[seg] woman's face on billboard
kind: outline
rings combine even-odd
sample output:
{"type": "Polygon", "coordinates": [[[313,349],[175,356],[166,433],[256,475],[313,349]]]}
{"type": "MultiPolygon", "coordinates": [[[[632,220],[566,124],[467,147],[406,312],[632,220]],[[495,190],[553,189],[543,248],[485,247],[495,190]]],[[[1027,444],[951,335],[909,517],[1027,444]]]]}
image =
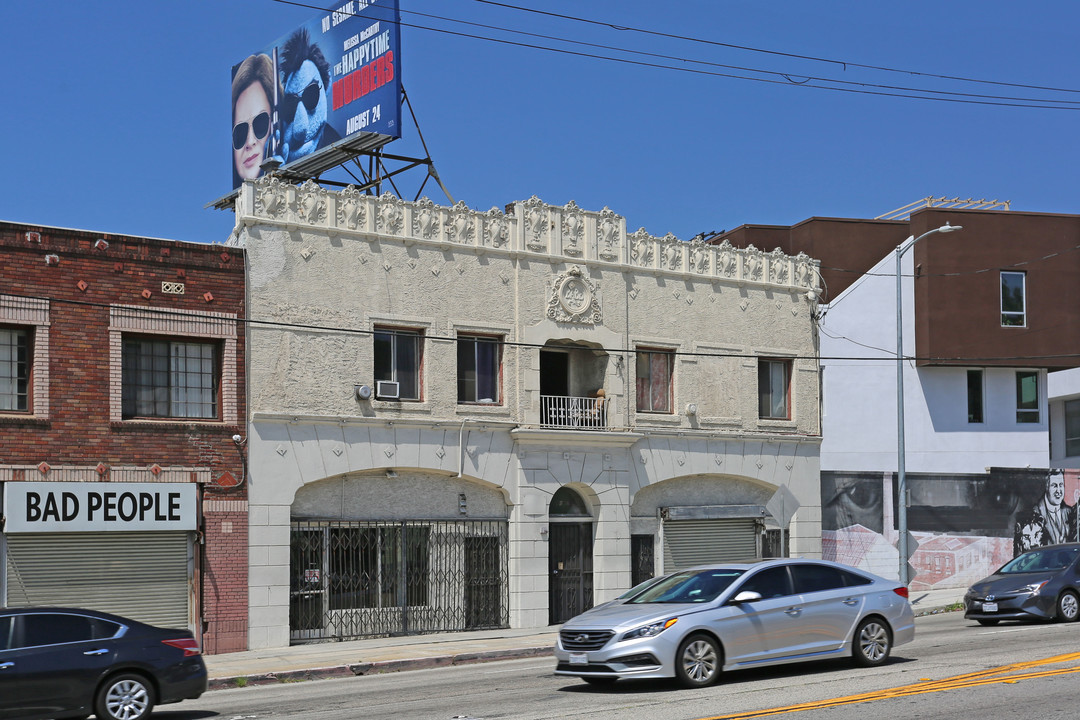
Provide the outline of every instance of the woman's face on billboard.
{"type": "Polygon", "coordinates": [[[264,148],[269,134],[270,102],[260,83],[255,82],[239,94],[233,110],[233,141],[235,170],[242,180],[253,179],[259,176],[263,159],[264,148]]]}

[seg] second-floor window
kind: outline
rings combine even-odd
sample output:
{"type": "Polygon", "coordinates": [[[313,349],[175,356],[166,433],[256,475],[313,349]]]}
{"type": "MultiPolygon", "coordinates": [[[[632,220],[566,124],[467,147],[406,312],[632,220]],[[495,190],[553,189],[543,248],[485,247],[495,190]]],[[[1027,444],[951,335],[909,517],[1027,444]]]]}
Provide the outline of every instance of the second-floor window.
{"type": "Polygon", "coordinates": [[[638,412],[672,413],[672,379],[674,363],[674,353],[670,351],[645,349],[638,349],[636,355],[636,407],[638,412]]]}
{"type": "Polygon", "coordinates": [[[759,417],[763,419],[790,419],[790,361],[786,360],[766,359],[760,359],[758,365],[759,417]]]}
{"type": "Polygon", "coordinates": [[[1075,456],[1080,456],[1080,400],[1069,400],[1064,403],[1065,425],[1065,455],[1070,457],[1075,456]]]}
{"type": "Polygon", "coordinates": [[[122,348],[122,417],[218,419],[218,396],[220,384],[219,353],[217,344],[183,341],[124,337],[122,348]]]}
{"type": "Polygon", "coordinates": [[[1040,423],[1038,380],[1038,371],[1016,371],[1016,423],[1040,423]]]}
{"type": "Polygon", "coordinates": [[[983,410],[983,370],[967,370],[967,397],[968,419],[968,423],[984,423],[983,410]]]}
{"type": "Polygon", "coordinates": [[[1026,276],[1025,272],[1003,271],[1000,273],[1001,283],[1001,326],[1026,327],[1026,276]]]}
{"type": "Polygon", "coordinates": [[[501,346],[499,337],[471,335],[459,335],[457,343],[457,359],[458,403],[498,404],[501,402],[500,389],[501,346]]]}
{"type": "Polygon", "coordinates": [[[26,329],[0,327],[0,411],[17,411],[24,412],[29,410],[30,360],[30,332],[26,329]]]}
{"type": "Polygon", "coordinates": [[[398,399],[411,400],[419,400],[421,387],[420,376],[422,357],[422,335],[421,331],[383,328],[374,332],[374,380],[380,381],[398,382],[398,399]]]}

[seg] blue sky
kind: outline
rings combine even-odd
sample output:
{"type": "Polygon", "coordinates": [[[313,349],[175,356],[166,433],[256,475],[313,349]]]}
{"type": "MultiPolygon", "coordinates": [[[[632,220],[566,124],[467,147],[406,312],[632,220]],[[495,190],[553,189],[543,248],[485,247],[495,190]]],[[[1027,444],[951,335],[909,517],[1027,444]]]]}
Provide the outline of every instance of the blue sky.
{"type": "MultiPolygon", "coordinates": [[[[687,239],[699,232],[753,224],[792,224],[812,216],[873,217],[929,195],[1010,200],[1014,210],[1076,213],[1080,93],[941,80],[935,74],[1078,90],[1080,3],[980,1],[884,3],[861,0],[665,0],[510,0],[510,4],[627,27],[840,62],[821,62],[586,24],[468,0],[402,0],[402,78],[438,172],[455,199],[481,211],[536,195],[548,203],[612,209],[627,218],[628,227],[687,239]],[[450,22],[419,13],[669,56],[675,60],[620,53],[620,58],[780,80],[766,83],[654,68],[482,41],[424,29],[431,27],[554,47],[555,42],[450,22]],[[964,104],[812,89],[807,76],[977,94],[1073,101],[1060,110],[964,104]],[[693,63],[689,60],[752,68],[775,76],[693,63]],[[900,69],[923,75],[870,70],[854,64],[900,69]]],[[[0,31],[0,62],[6,69],[0,123],[7,151],[0,219],[189,241],[224,242],[233,226],[232,213],[203,207],[229,191],[230,67],[319,13],[315,9],[266,0],[85,0],[5,4],[0,31]]],[[[407,155],[421,152],[415,131],[406,123],[404,136],[387,151],[407,155]]],[[[410,200],[422,177],[406,174],[399,187],[410,200]]],[[[560,44],[570,51],[612,55],[610,50],[560,44]]],[[[442,205],[448,200],[430,181],[424,193],[442,205]]]]}

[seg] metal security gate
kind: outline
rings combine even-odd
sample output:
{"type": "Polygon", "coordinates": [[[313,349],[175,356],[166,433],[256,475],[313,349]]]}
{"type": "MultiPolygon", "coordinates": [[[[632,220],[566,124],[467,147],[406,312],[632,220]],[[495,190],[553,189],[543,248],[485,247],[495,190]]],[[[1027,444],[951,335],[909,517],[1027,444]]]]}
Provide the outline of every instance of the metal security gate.
{"type": "Polygon", "coordinates": [[[664,573],[706,563],[743,561],[761,558],[758,540],[758,521],[753,518],[665,520],[663,524],[664,542],[664,573]]]}
{"type": "Polygon", "coordinates": [[[631,539],[631,588],[655,576],[654,549],[654,536],[650,534],[632,534],[631,539]]]}
{"type": "Polygon", "coordinates": [[[291,639],[295,642],[508,627],[508,524],[501,520],[415,521],[395,522],[335,521],[300,521],[292,523],[290,623],[291,639]]]}
{"type": "Polygon", "coordinates": [[[593,582],[592,523],[550,523],[549,554],[549,624],[563,623],[593,606],[593,582]]]}
{"type": "Polygon", "coordinates": [[[9,606],[45,605],[77,607],[114,613],[140,621],[167,627],[186,628],[191,626],[193,556],[189,532],[126,532],[80,533],[16,533],[7,536],[7,598],[0,598],[9,606]]]}

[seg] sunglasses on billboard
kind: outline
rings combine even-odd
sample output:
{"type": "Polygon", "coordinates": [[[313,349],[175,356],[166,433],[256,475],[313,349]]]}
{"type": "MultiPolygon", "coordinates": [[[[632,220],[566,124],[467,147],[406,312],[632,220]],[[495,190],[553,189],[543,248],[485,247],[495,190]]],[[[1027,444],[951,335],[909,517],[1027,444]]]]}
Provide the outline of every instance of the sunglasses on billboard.
{"type": "Polygon", "coordinates": [[[298,104],[302,101],[308,113],[311,114],[315,109],[318,103],[322,89],[321,85],[317,81],[313,81],[304,90],[301,94],[289,93],[284,95],[282,111],[285,122],[290,122],[293,120],[298,104]]]}
{"type": "MultiPolygon", "coordinates": [[[[250,126],[256,138],[260,140],[266,137],[269,130],[270,122],[270,117],[269,113],[264,111],[253,118],[250,122],[250,126]]],[[[249,122],[245,122],[237,123],[234,127],[232,136],[234,149],[240,150],[246,144],[249,131],[249,122]]]]}

